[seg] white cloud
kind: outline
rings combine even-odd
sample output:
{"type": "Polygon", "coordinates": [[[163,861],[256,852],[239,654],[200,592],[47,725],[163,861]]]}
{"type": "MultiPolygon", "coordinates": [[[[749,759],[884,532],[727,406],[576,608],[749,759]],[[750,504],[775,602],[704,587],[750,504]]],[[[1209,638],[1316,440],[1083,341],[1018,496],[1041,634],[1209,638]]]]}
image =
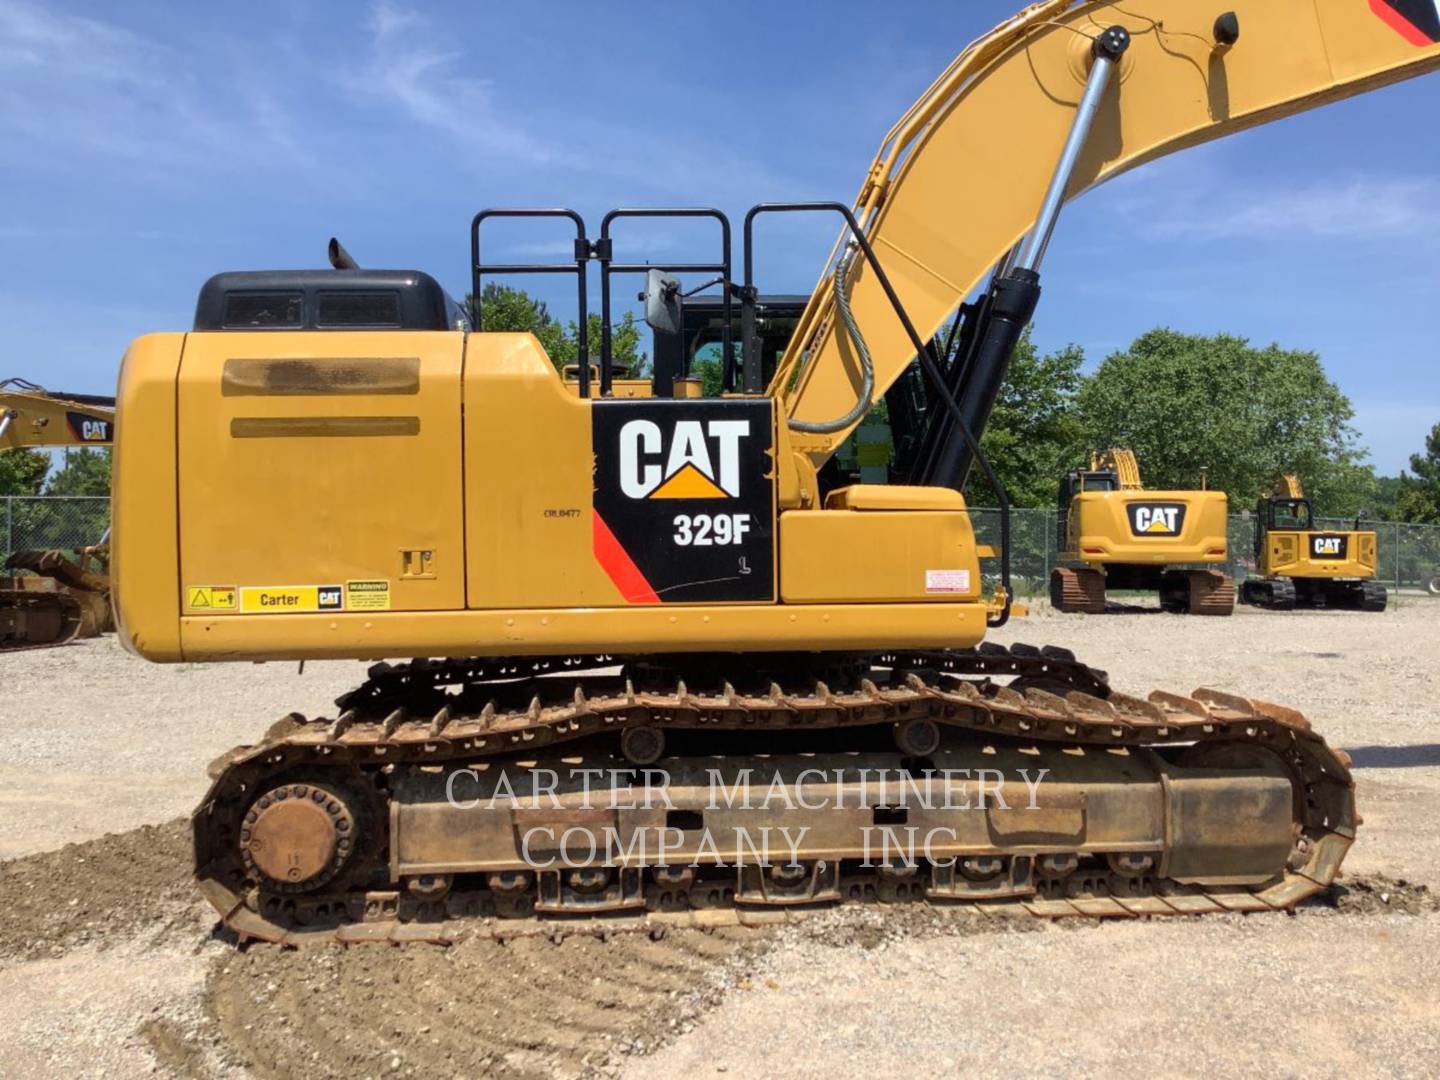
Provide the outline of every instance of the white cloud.
{"type": "Polygon", "coordinates": [[[283,152],[287,166],[306,163],[308,156],[280,99],[250,67],[241,74],[228,71],[221,57],[202,55],[111,22],[49,9],[25,0],[0,0],[0,135],[8,144],[7,160],[43,176],[74,176],[100,163],[117,163],[163,182],[178,182],[194,172],[231,166],[238,160],[262,169],[283,152]]]}
{"type": "Polygon", "coordinates": [[[1191,239],[1220,241],[1235,239],[1284,237],[1330,239],[1440,238],[1440,180],[1425,176],[1343,173],[1282,186],[1245,176],[1202,161],[1192,168],[1189,154],[1182,159],[1152,164],[1113,181],[1113,202],[1141,234],[1158,240],[1191,239]]]}
{"type": "Polygon", "coordinates": [[[419,12],[388,0],[380,0],[372,9],[369,23],[371,51],[369,62],[356,78],[346,80],[351,91],[360,96],[379,96],[394,103],[421,124],[442,131],[470,149],[488,153],[500,153],[538,165],[553,160],[552,147],[535,139],[523,127],[505,120],[496,105],[492,81],[465,74],[465,53],[444,43],[453,39],[419,12]]]}

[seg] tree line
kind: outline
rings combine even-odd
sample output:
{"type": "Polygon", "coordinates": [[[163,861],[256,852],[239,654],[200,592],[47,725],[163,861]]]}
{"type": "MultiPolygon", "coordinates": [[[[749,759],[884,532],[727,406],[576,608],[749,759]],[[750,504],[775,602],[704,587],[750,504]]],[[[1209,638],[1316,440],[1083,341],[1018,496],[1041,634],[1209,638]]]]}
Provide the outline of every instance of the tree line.
{"type": "MultiPolygon", "coordinates": [[[[1089,451],[1124,446],[1136,451],[1145,485],[1156,489],[1197,487],[1203,470],[1211,487],[1226,491],[1235,510],[1251,506],[1279,473],[1298,473],[1319,515],[1440,524],[1440,422],[1398,476],[1381,476],[1365,460],[1349,398],[1327,377],[1318,353],[1257,345],[1229,333],[1203,337],[1157,327],[1102,360],[1091,373],[1084,373],[1085,354],[1077,344],[1042,355],[1027,332],[1020,342],[982,443],[1014,506],[1052,507],[1062,475],[1087,463],[1089,451]]],[[[67,453],[62,467],[52,472],[50,455],[31,451],[0,453],[0,495],[106,495],[109,489],[110,451],[78,449],[67,453]]],[[[492,282],[483,288],[480,304],[466,297],[472,323],[487,331],[533,332],[559,369],[578,357],[578,323],[561,321],[527,292],[492,282]]],[[[642,326],[629,311],[611,330],[614,361],[641,377],[649,369],[642,326]]],[[[707,394],[719,393],[719,363],[706,359],[694,365],[707,394]]],[[[590,313],[587,328],[592,356],[599,350],[601,317],[590,313]]],[[[995,501],[983,482],[973,482],[967,494],[978,506],[995,501]]]]}
{"type": "MultiPolygon", "coordinates": [[[[1053,506],[1062,474],[1086,464],[1090,451],[1123,446],[1135,450],[1146,487],[1180,489],[1198,486],[1203,472],[1210,486],[1228,493],[1233,511],[1252,506],[1280,473],[1297,473],[1320,516],[1440,523],[1440,422],[1398,477],[1377,475],[1352,424],[1354,409],[1348,397],[1327,377],[1318,353],[1257,345],[1229,333],[1204,337],[1157,327],[1107,357],[1086,375],[1083,350],[1073,344],[1052,354],[1040,355],[1028,333],[1022,340],[982,444],[1015,506],[1053,506]]],[[[994,499],[982,487],[969,493],[978,503],[994,499]]]]}

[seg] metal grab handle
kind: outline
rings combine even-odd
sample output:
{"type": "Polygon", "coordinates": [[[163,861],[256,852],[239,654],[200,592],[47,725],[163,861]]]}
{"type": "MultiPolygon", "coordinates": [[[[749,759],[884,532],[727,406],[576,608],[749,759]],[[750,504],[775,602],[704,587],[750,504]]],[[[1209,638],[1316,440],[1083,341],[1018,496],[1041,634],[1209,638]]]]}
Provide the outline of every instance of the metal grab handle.
{"type": "MultiPolygon", "coordinates": [[[[755,205],[746,215],[743,232],[744,284],[741,303],[753,306],[755,294],[753,284],[753,225],[755,218],[763,214],[782,212],[831,212],[840,214],[880,285],[916,351],[916,355],[929,381],[942,400],[999,500],[1001,528],[1001,579],[1004,592],[1004,606],[999,616],[986,622],[992,628],[1003,626],[1009,620],[1012,604],[1010,561],[1010,506],[1008,495],[966,421],[957,402],[946,385],[931,343],[922,341],[849,206],[840,202],[823,201],[817,202],[767,203],[755,205]]],[[[751,347],[747,334],[746,348],[751,347]]]]}
{"type": "Polygon", "coordinates": [[[590,397],[590,375],[588,350],[587,265],[592,253],[584,221],[576,211],[566,208],[511,207],[483,209],[474,216],[471,227],[471,290],[476,318],[475,330],[480,331],[482,274],[573,273],[577,279],[578,327],[578,371],[579,397],[590,397]],[[512,218],[561,217],[572,221],[576,228],[574,263],[532,264],[482,264],[480,257],[479,230],[483,220],[501,217],[512,218]]]}

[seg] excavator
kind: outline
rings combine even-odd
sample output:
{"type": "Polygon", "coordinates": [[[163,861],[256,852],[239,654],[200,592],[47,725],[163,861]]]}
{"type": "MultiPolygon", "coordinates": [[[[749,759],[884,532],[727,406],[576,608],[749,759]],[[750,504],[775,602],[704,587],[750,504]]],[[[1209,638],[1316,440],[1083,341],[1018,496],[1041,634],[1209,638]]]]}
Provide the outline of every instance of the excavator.
{"type": "MultiPolygon", "coordinates": [[[[0,577],[0,652],[64,644],[79,637],[92,637],[114,629],[109,593],[107,538],[101,537],[97,544],[80,549],[77,560],[60,550],[23,550],[9,553],[4,569],[23,573],[0,577]]],[[[23,379],[0,380],[0,450],[52,447],[105,447],[113,441],[115,409],[114,398],[83,394],[53,393],[23,379]]]]}
{"type": "Polygon", "coordinates": [[[1246,579],[1242,586],[1242,599],[1245,604],[1279,610],[1292,610],[1298,606],[1316,608],[1347,608],[1383,613],[1389,596],[1383,583],[1375,579],[1378,565],[1378,538],[1374,530],[1355,529],[1346,531],[1316,529],[1312,507],[1296,474],[1284,474],[1276,479],[1271,494],[1261,497],[1256,506],[1254,542],[1257,576],[1246,579]]]}
{"type": "Polygon", "coordinates": [[[1120,447],[1090,455],[1089,468],[1069,472],[1060,484],[1057,549],[1062,564],[1051,571],[1050,588],[1051,605],[1062,612],[1104,613],[1107,588],[1158,590],[1162,610],[1178,613],[1231,615],[1236,595],[1232,577],[1204,565],[1225,563],[1228,501],[1224,492],[1210,490],[1203,483],[1200,490],[1145,491],[1134,452],[1120,447]]]}
{"type": "Polygon", "coordinates": [[[886,136],[854,202],[760,203],[744,216],[737,282],[726,215],[706,207],[614,210],[593,233],[578,212],[554,207],[482,209],[470,223],[470,293],[482,298],[484,275],[551,272],[573,278],[582,336],[570,379],[527,333],[476,332],[432,276],[332,261],[331,270],[221,272],[202,286],[191,331],[147,335],[130,344],[120,373],[114,535],[120,632],[128,648],[157,663],[371,659],[367,678],[326,716],[288,715],[210,765],[211,786],[192,817],[197,886],[240,941],[442,943],[472,934],[567,933],[772,922],[834,902],[936,903],[1086,918],[1286,910],[1334,883],[1358,825],[1349,763],[1295,710],[1214,690],[1129,696],[1066,650],[986,643],[1009,616],[1008,498],[980,442],[1010,357],[1039,300],[1043,259],[1066,200],[1157,157],[1440,67],[1440,24],[1430,1],[1050,0],[1030,6],[963,50],[886,136]],[[719,286],[723,394],[700,398],[654,381],[650,397],[617,395],[609,335],[614,281],[643,279],[647,323],[669,334],[685,327],[682,275],[710,275],[719,286]],[[761,347],[758,223],[789,213],[838,218],[838,242],[782,353],[761,347]],[[624,260],[616,244],[636,218],[682,215],[712,221],[719,251],[690,264],[624,260]],[[896,435],[897,483],[835,485],[830,458],[880,400],[896,435]],[[573,236],[573,259],[532,265],[489,259],[487,223],[519,216],[573,236]],[[980,545],[961,489],[974,468],[997,494],[1000,545],[980,545]],[[585,337],[591,276],[601,288],[599,349],[585,337]]]}

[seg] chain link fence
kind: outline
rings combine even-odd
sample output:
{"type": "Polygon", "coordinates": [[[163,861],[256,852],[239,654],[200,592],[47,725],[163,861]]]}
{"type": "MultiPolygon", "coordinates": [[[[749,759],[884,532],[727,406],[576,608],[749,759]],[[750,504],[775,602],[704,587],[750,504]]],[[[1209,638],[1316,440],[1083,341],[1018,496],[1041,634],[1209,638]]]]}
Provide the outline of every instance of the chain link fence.
{"type": "MultiPolygon", "coordinates": [[[[1379,563],[1377,578],[1395,592],[1416,594],[1440,591],[1440,526],[1364,521],[1359,528],[1377,532],[1379,563]]],[[[1012,578],[1020,595],[1046,595],[1050,571],[1056,564],[1060,547],[1060,516],[1057,508],[1012,509],[1010,545],[1012,578]]],[[[1239,582],[1257,572],[1254,548],[1255,520],[1249,512],[1231,515],[1228,528],[1229,560],[1224,570],[1239,582]]],[[[999,513],[991,508],[973,508],[972,515],[980,543],[1000,548],[999,513]]],[[[1321,530],[1350,531],[1356,527],[1353,519],[1317,518],[1315,527],[1321,530]]]]}
{"type": "MultiPolygon", "coordinates": [[[[0,497],[0,538],[6,556],[15,551],[34,549],[74,549],[97,543],[109,524],[109,500],[102,497],[0,497]]],[[[1362,527],[1377,532],[1379,551],[1379,579],[1393,590],[1417,593],[1440,588],[1440,527],[1390,522],[1363,522],[1362,527]]],[[[1054,508],[1012,510],[1010,539],[1012,574],[1020,595],[1043,595],[1059,549],[1059,512],[1054,508]]],[[[1228,542],[1230,557],[1227,571],[1239,581],[1254,573],[1254,518],[1247,512],[1230,517],[1228,542]]],[[[975,507],[973,517],[980,542],[1000,549],[999,511],[975,507]]],[[[1354,527],[1354,521],[1318,518],[1317,528],[1345,531],[1354,527]]]]}
{"type": "Polygon", "coordinates": [[[37,496],[33,497],[8,496],[0,498],[0,544],[4,545],[5,559],[13,552],[36,549],[73,550],[98,543],[109,524],[109,499],[104,497],[62,496],[37,496]]]}

